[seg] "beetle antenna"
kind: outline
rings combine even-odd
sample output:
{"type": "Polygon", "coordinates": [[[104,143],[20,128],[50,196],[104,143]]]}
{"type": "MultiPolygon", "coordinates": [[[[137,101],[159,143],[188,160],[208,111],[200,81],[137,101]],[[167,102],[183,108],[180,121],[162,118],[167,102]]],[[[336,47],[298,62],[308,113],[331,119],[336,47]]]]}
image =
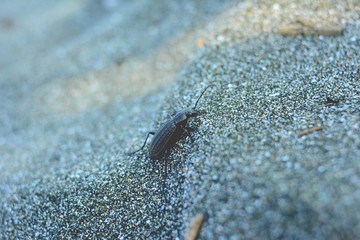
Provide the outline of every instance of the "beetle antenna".
{"type": "Polygon", "coordinates": [[[205,92],[211,85],[210,85],[206,87],[202,92],[196,102],[193,108],[194,111],[200,99],[203,95],[205,92]]]}

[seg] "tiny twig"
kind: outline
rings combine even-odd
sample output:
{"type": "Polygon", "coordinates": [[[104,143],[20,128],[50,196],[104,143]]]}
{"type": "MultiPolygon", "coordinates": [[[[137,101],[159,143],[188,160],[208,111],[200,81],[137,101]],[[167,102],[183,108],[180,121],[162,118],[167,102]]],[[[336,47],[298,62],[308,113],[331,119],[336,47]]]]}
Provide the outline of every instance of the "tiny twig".
{"type": "Polygon", "coordinates": [[[323,127],[319,126],[317,127],[303,131],[299,134],[299,137],[303,137],[302,136],[310,134],[317,131],[321,131],[323,129],[321,128],[323,127]]]}
{"type": "Polygon", "coordinates": [[[207,218],[207,214],[198,214],[192,218],[190,223],[186,234],[184,239],[187,240],[196,240],[199,236],[204,220],[207,218]]]}

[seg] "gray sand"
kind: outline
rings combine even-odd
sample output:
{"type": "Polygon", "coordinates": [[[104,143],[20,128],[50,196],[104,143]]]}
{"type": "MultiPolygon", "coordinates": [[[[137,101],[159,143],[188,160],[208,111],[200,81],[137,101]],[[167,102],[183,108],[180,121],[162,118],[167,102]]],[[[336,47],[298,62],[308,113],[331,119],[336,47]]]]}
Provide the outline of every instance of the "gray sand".
{"type": "Polygon", "coordinates": [[[5,34],[1,37],[0,76],[0,239],[86,239],[90,238],[125,239],[182,239],[186,233],[192,218],[198,214],[207,215],[200,233],[200,239],[360,239],[360,70],[360,2],[320,2],[316,3],[279,1],[275,3],[219,1],[165,1],[140,1],[117,4],[112,1],[62,1],[56,4],[44,0],[28,6],[21,1],[4,1],[0,15],[1,31],[5,34]],[[174,147],[166,161],[152,161],[148,159],[147,149],[131,155],[126,154],[141,146],[148,131],[155,130],[177,110],[192,107],[202,90],[212,84],[197,106],[204,114],[189,121],[189,126],[195,127],[194,142],[185,137],[174,147]],[[286,37],[288,29],[299,31],[286,37]]]}

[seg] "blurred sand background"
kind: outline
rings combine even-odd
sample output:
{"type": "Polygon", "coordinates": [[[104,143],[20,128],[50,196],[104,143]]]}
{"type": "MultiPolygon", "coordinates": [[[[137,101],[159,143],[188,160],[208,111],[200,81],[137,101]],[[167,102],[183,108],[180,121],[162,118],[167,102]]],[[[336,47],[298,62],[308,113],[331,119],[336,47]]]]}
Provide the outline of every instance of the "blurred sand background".
{"type": "Polygon", "coordinates": [[[354,239],[360,237],[360,126],[359,97],[360,1],[153,1],[71,0],[53,1],[43,0],[35,1],[5,0],[0,3],[0,212],[1,239],[81,238],[160,239],[182,239],[188,230],[192,217],[200,213],[208,216],[200,233],[200,239],[354,239]],[[198,105],[208,113],[191,123],[197,128],[194,145],[187,139],[181,140],[170,157],[169,173],[166,179],[166,189],[162,189],[164,162],[149,164],[146,151],[134,156],[124,154],[143,144],[147,131],[155,129],[170,116],[173,110],[191,106],[203,88],[210,84],[215,84],[198,105]]]}

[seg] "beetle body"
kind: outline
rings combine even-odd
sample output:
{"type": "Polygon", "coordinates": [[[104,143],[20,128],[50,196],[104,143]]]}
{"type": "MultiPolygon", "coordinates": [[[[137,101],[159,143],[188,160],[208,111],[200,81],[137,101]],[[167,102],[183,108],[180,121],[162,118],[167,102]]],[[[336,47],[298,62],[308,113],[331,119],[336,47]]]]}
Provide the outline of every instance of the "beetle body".
{"type": "Polygon", "coordinates": [[[171,149],[184,133],[184,131],[188,131],[188,135],[191,130],[190,128],[186,127],[188,119],[196,116],[200,113],[192,109],[187,111],[182,111],[177,113],[174,117],[163,124],[155,134],[151,143],[149,150],[149,155],[150,159],[157,160],[161,160],[167,150],[171,149]]]}
{"type": "Polygon", "coordinates": [[[150,145],[149,152],[149,158],[153,160],[161,160],[164,156],[175,144],[182,136],[186,132],[193,142],[193,140],[191,137],[190,132],[194,130],[193,128],[186,126],[189,118],[198,116],[200,113],[199,111],[195,110],[198,102],[209,86],[202,91],[193,108],[189,110],[181,111],[175,114],[173,118],[164,123],[159,129],[158,131],[154,132],[149,132],[142,147],[138,150],[131,153],[137,152],[143,149],[148,139],[149,135],[154,135],[153,139],[150,145]]]}

